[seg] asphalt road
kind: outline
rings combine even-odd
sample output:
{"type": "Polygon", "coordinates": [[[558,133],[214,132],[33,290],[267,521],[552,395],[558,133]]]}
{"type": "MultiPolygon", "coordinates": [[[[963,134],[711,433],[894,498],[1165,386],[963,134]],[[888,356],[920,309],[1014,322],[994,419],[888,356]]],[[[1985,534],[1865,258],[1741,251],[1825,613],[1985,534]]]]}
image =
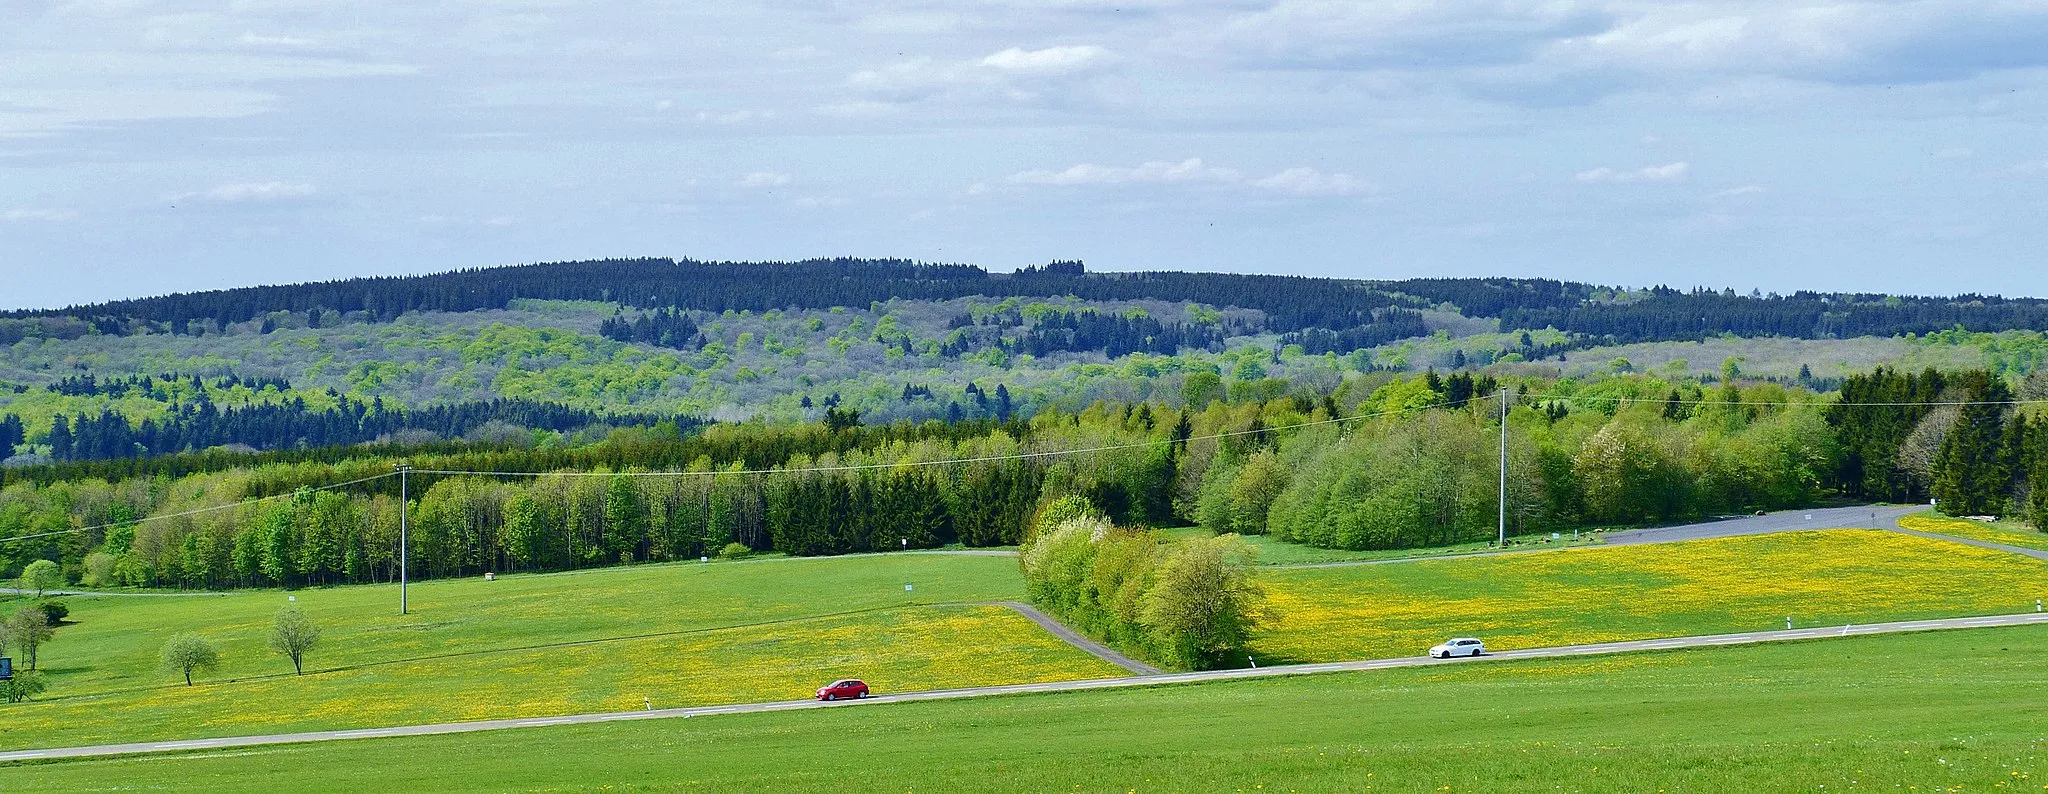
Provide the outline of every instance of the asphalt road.
{"type": "Polygon", "coordinates": [[[1162,673],[1160,669],[1122,654],[1077,632],[1025,603],[1012,601],[987,602],[1012,609],[1069,644],[1138,675],[1154,675],[1162,673]]]}
{"type": "Polygon", "coordinates": [[[810,700],[402,726],[382,728],[152,742],[0,752],[0,762],[160,753],[368,738],[446,734],[563,725],[832,708],[1016,694],[1109,689],[1321,673],[1360,671],[1429,665],[1486,663],[1494,661],[1568,657],[1683,648],[1831,638],[1883,633],[2048,624],[2048,612],[2005,615],[1670,638],[1505,651],[1474,658],[1438,660],[1417,656],[1391,659],[1138,676],[1120,678],[1026,684],[882,695],[862,700],[827,703],[810,700]]]}
{"type": "Polygon", "coordinates": [[[1674,542],[1812,529],[1862,528],[1897,529],[1896,519],[1909,514],[1926,510],[1925,506],[1861,506],[1855,507],[1784,511],[1758,516],[1745,516],[1679,526],[1651,528],[1608,533],[1604,538],[1605,545],[1621,545],[1674,542]]]}
{"type": "MultiPolygon", "coordinates": [[[[1629,530],[1606,533],[1602,541],[1603,545],[1625,545],[1676,542],[1810,529],[1875,528],[1907,532],[1945,540],[1961,539],[1898,529],[1897,518],[1928,508],[1918,506],[1896,507],[1864,506],[1779,512],[1758,516],[1742,516],[1676,526],[1629,530]]],[[[1564,548],[1589,548],[1593,546],[1556,546],[1538,543],[1505,550],[1443,555],[1425,555],[1379,559],[1278,565],[1270,567],[1290,569],[1328,568],[1409,563],[1432,560],[1463,559],[1554,551],[1564,548]]],[[[1974,543],[2004,550],[2043,556],[2013,547],[1994,544],[1974,543]]]]}

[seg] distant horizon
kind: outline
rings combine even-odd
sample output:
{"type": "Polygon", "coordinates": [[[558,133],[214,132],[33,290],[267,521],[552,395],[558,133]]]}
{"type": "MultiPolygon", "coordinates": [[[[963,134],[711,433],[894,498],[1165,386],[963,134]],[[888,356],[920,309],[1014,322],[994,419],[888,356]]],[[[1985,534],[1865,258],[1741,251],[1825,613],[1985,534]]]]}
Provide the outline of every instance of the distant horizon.
{"type": "MultiPolygon", "coordinates": [[[[246,289],[288,287],[381,278],[415,278],[462,272],[590,261],[660,259],[734,265],[849,259],[876,261],[899,260],[926,264],[976,267],[994,275],[1010,274],[1025,267],[1042,266],[1059,258],[1000,269],[973,262],[917,259],[909,257],[828,255],[777,259],[721,259],[681,256],[619,256],[454,266],[422,271],[373,272],[289,281],[249,283],[226,286],[203,286],[142,294],[115,295],[60,305],[0,305],[0,313],[37,313],[60,312],[117,302],[246,289]]],[[[1086,260],[1082,260],[1090,274],[1172,272],[1303,277],[1366,282],[1383,282],[1434,278],[1457,279],[1544,279],[1628,292],[1665,288],[1688,291],[1699,288],[1723,292],[1733,290],[1738,296],[1787,297],[1802,291],[1818,294],[1880,294],[1905,298],[1953,298],[1965,295],[2021,300],[2048,299],[2041,295],[2007,294],[1965,291],[1937,294],[1858,289],[1804,288],[1784,291],[1709,284],[1618,284],[1543,275],[1501,274],[1477,275],[1446,275],[1440,274],[1365,276],[1341,276],[1248,270],[1214,270],[1190,268],[1104,268],[1086,260]]]]}
{"type": "Polygon", "coordinates": [[[1110,0],[721,4],[623,0],[592,7],[446,0],[206,4],[135,1],[10,3],[0,7],[0,305],[65,306],[143,295],[577,258],[617,251],[682,252],[708,259],[795,259],[821,252],[877,253],[1006,269],[1059,257],[1088,259],[1106,271],[1180,270],[1380,279],[1517,275],[1599,284],[1724,285],[1737,291],[2048,295],[2048,146],[2048,5],[1979,0],[1622,2],[1342,3],[1323,0],[1110,0]]]}

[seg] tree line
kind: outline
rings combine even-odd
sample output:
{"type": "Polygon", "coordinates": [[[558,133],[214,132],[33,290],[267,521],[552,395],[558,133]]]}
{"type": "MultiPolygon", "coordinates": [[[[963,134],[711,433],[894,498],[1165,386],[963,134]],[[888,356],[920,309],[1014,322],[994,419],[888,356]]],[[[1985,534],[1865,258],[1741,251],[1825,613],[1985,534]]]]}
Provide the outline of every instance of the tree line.
{"type": "MultiPolygon", "coordinates": [[[[408,430],[445,438],[461,438],[480,431],[496,431],[498,443],[516,442],[533,431],[569,431],[594,425],[643,427],[663,424],[680,432],[704,423],[698,418],[683,415],[598,412],[546,401],[505,399],[444,404],[412,409],[386,405],[380,397],[364,402],[329,390],[335,406],[317,410],[308,407],[303,397],[277,402],[218,408],[202,390],[195,399],[173,406],[163,418],[146,418],[138,423],[111,407],[95,415],[57,416],[44,440],[54,461],[96,461],[169,454],[232,445],[258,450],[351,445],[391,439],[408,430]]],[[[0,417],[0,457],[26,441],[18,416],[0,417]]]]}
{"type": "Polygon", "coordinates": [[[0,568],[17,570],[35,559],[56,560],[73,580],[176,587],[297,586],[390,580],[396,573],[400,516],[411,526],[409,557],[418,576],[462,576],[488,571],[547,570],[702,557],[735,542],[749,550],[818,555],[946,545],[1007,546],[1025,543],[1043,506],[1069,498],[1123,527],[1203,526],[1218,533],[1263,534],[1309,545],[1358,549],[1434,546],[1493,538],[1501,389],[1508,391],[1509,515],[1515,534],[1631,524],[1811,504],[1830,493],[1905,501],[1931,495],[1953,514],[2021,515],[2048,522],[2048,426],[2009,402],[2013,386],[1982,372],[1903,374],[1881,369],[1853,381],[1850,401],[1912,404],[1863,406],[1770,382],[1673,383],[1638,374],[1585,382],[1365,374],[1335,386],[1233,401],[1213,394],[1181,404],[1100,402],[1077,413],[1051,411],[1006,423],[713,425],[686,439],[630,427],[578,450],[476,449],[411,457],[420,468],[485,472],[477,475],[415,475],[403,504],[395,477],[324,491],[325,484],[388,473],[392,459],[371,451],[337,462],[282,463],[172,476],[16,482],[0,492],[0,538],[52,533],[48,538],[0,543],[0,568]],[[218,506],[228,508],[123,527],[124,522],[218,506]],[[1919,400],[1872,399],[1895,390],[1919,400]]]}

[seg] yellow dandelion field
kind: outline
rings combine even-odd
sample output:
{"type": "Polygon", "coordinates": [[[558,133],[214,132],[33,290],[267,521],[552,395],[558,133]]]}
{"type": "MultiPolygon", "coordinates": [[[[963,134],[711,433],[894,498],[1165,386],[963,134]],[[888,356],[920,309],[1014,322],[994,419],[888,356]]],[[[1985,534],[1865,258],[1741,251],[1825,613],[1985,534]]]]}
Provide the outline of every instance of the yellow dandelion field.
{"type": "Polygon", "coordinates": [[[1653,545],[1595,547],[1483,558],[1271,572],[1264,581],[1279,618],[1254,643],[1263,664],[1420,655],[1430,646],[1452,636],[1478,636],[1495,650],[1783,628],[1788,615],[1802,628],[1932,617],[2033,611],[2036,598],[2048,597],[2048,562],[2005,552],[1880,530],[1823,530],[1653,545]]]}
{"type": "Polygon", "coordinates": [[[794,699],[810,696],[815,687],[838,677],[861,677],[879,693],[1117,676],[1124,671],[1068,645],[1009,609],[993,606],[921,606],[771,625],[378,665],[321,674],[64,698],[7,707],[0,745],[11,748],[377,726],[794,699]]]}
{"type": "Polygon", "coordinates": [[[1905,516],[1898,520],[1899,525],[1907,529],[1991,542],[2034,549],[2048,550],[2048,534],[2031,530],[1983,524],[1973,521],[1942,516],[1930,512],[1905,516]]]}

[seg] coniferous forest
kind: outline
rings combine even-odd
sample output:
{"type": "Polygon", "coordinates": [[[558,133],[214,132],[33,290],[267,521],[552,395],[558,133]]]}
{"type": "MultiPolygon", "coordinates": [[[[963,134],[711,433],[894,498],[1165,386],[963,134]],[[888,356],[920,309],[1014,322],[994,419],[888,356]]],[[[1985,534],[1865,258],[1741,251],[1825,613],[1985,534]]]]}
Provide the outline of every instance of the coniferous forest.
{"type": "Polygon", "coordinates": [[[414,528],[407,554],[420,577],[570,568],[767,551],[804,555],[1024,543],[1048,504],[1086,510],[1127,526],[1203,527],[1334,549],[1388,549],[1460,544],[1494,537],[1500,432],[1507,431],[1511,533],[1639,524],[1844,500],[1940,503],[1946,512],[2048,522],[2047,307],[2033,299],[1618,289],[1536,279],[1361,281],[1204,273],[1096,273],[1073,261],[999,274],[961,265],[842,259],[770,264],[615,259],[178,295],[0,316],[0,577],[47,558],[85,584],[194,588],[379,582],[395,576],[399,516],[414,528]],[[410,464],[404,504],[393,466],[410,464]]]}

